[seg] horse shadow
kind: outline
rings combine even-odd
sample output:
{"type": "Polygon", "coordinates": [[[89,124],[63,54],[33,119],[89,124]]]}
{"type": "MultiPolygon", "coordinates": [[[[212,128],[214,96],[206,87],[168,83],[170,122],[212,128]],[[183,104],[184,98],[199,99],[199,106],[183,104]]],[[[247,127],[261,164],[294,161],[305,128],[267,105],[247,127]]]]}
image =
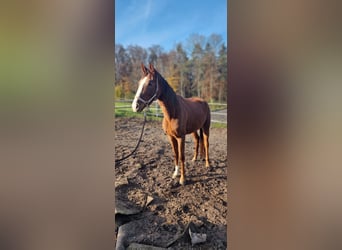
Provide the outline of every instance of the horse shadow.
{"type": "Polygon", "coordinates": [[[211,181],[212,180],[227,180],[227,176],[219,175],[206,176],[204,175],[197,175],[195,176],[188,176],[186,180],[186,184],[184,185],[192,185],[196,183],[207,183],[211,181]],[[198,178],[196,177],[201,177],[203,178],[198,178]],[[204,180],[203,177],[206,177],[204,180]]]}
{"type": "Polygon", "coordinates": [[[227,173],[222,173],[217,173],[217,170],[221,170],[219,171],[222,172],[222,168],[223,169],[227,168],[227,166],[220,166],[215,162],[208,168],[203,166],[205,165],[203,163],[202,165],[203,160],[198,160],[194,162],[191,162],[188,166],[188,170],[186,176],[186,184],[190,185],[199,182],[206,183],[214,179],[217,180],[227,180],[227,173]],[[189,170],[192,168],[200,168],[202,169],[201,173],[194,173],[194,171],[189,170]]]}

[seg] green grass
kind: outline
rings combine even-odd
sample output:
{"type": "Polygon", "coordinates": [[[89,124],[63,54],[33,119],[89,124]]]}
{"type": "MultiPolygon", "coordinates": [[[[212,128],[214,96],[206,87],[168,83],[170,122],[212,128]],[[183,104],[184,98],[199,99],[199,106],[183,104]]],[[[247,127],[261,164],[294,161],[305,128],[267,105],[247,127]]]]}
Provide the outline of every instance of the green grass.
{"type": "Polygon", "coordinates": [[[115,100],[115,107],[116,107],[131,106],[131,102],[116,102],[115,100]]]}
{"type": "MultiPolygon", "coordinates": [[[[143,117],[143,113],[136,113],[132,111],[130,102],[115,102],[115,110],[114,108],[115,117],[138,117],[142,118],[143,117]]],[[[147,110],[148,120],[152,120],[161,121],[163,117],[158,117],[157,118],[156,113],[162,114],[162,112],[160,108],[156,109],[151,109],[147,110]]],[[[212,128],[227,128],[227,124],[221,123],[212,122],[211,125],[212,128]]],[[[222,105],[215,105],[215,104],[210,106],[211,111],[221,110],[226,107],[222,105]]],[[[157,106],[153,105],[150,107],[154,108],[157,106]]]]}
{"type": "MultiPolygon", "coordinates": [[[[140,113],[134,113],[132,110],[131,106],[131,102],[115,102],[115,109],[114,107],[116,117],[140,117],[143,115],[140,113]]],[[[154,103],[148,111],[146,111],[148,115],[157,119],[161,119],[157,117],[156,114],[162,114],[162,112],[159,106],[155,106],[154,103]],[[155,107],[158,107],[158,109],[155,109],[155,107]]]]}
{"type": "Polygon", "coordinates": [[[131,111],[124,109],[126,110],[120,109],[121,110],[115,109],[115,117],[141,117],[141,114],[135,113],[131,111]]]}
{"type": "Polygon", "coordinates": [[[226,109],[227,109],[227,105],[223,105],[218,103],[216,104],[211,104],[209,105],[210,109],[212,112],[221,110],[226,109]]]}
{"type": "MultiPolygon", "coordinates": [[[[131,108],[116,108],[115,111],[115,117],[136,117],[143,118],[143,112],[141,113],[137,113],[133,112],[131,108]]],[[[154,110],[149,109],[147,112],[146,110],[147,114],[148,120],[154,120],[161,121],[162,119],[163,118],[159,116],[156,116],[156,111],[154,110]]],[[[159,111],[159,114],[161,114],[161,111],[159,111]]],[[[120,106],[115,106],[118,107],[120,106]]]]}
{"type": "Polygon", "coordinates": [[[212,121],[211,126],[211,128],[227,128],[227,124],[223,123],[215,123],[217,122],[213,123],[212,121]]]}

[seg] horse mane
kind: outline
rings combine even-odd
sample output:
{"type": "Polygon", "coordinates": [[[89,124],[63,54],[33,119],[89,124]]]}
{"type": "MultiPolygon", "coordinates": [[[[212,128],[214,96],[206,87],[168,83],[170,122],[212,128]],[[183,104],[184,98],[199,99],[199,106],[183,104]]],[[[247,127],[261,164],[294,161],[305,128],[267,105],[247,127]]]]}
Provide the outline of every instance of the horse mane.
{"type": "Polygon", "coordinates": [[[161,88],[161,93],[158,99],[168,104],[167,106],[170,107],[172,107],[172,110],[168,110],[169,115],[172,117],[174,117],[176,113],[176,109],[179,105],[178,98],[177,100],[177,95],[170,85],[168,83],[162,76],[159,72],[155,70],[155,72],[156,76],[160,79],[157,81],[159,81],[161,88]]]}

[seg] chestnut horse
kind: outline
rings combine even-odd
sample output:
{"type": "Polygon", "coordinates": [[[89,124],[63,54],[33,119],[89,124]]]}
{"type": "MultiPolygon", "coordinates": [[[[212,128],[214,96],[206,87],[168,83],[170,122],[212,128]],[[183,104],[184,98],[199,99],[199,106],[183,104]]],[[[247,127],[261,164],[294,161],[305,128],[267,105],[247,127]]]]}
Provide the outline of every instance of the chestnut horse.
{"type": "Polygon", "coordinates": [[[141,112],[144,108],[148,106],[156,99],[162,110],[164,116],[163,121],[163,129],[167,136],[172,146],[174,157],[175,169],[172,178],[176,178],[179,174],[179,161],[180,163],[180,179],[179,183],[184,186],[185,182],[185,176],[184,163],[185,159],[184,152],[186,134],[192,134],[193,136],[195,145],[193,161],[197,159],[199,145],[202,159],[205,150],[205,162],[206,167],[209,167],[209,142],[210,114],[210,110],[207,102],[199,98],[184,98],[176,94],[166,81],[155,69],[151,63],[148,70],[142,63],[141,67],[143,75],[142,79],[140,79],[138,88],[132,106],[133,112],[141,112]],[[197,130],[200,130],[200,135],[198,135],[197,130]]]}

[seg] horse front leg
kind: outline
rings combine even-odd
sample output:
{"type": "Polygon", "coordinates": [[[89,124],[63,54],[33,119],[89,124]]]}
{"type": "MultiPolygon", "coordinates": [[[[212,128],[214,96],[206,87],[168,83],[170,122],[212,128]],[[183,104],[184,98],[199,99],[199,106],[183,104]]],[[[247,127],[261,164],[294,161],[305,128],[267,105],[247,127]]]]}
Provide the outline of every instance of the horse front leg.
{"type": "Polygon", "coordinates": [[[181,175],[179,183],[182,185],[184,185],[186,180],[185,179],[185,168],[184,164],[185,158],[184,154],[185,142],[185,136],[181,136],[183,137],[177,138],[178,146],[179,158],[181,170],[181,175]]]}
{"type": "Polygon", "coordinates": [[[173,153],[174,155],[174,160],[175,168],[174,172],[172,176],[173,179],[177,177],[179,174],[179,169],[178,160],[179,156],[178,151],[178,147],[177,140],[172,136],[168,135],[168,138],[171,144],[173,153]]]}

